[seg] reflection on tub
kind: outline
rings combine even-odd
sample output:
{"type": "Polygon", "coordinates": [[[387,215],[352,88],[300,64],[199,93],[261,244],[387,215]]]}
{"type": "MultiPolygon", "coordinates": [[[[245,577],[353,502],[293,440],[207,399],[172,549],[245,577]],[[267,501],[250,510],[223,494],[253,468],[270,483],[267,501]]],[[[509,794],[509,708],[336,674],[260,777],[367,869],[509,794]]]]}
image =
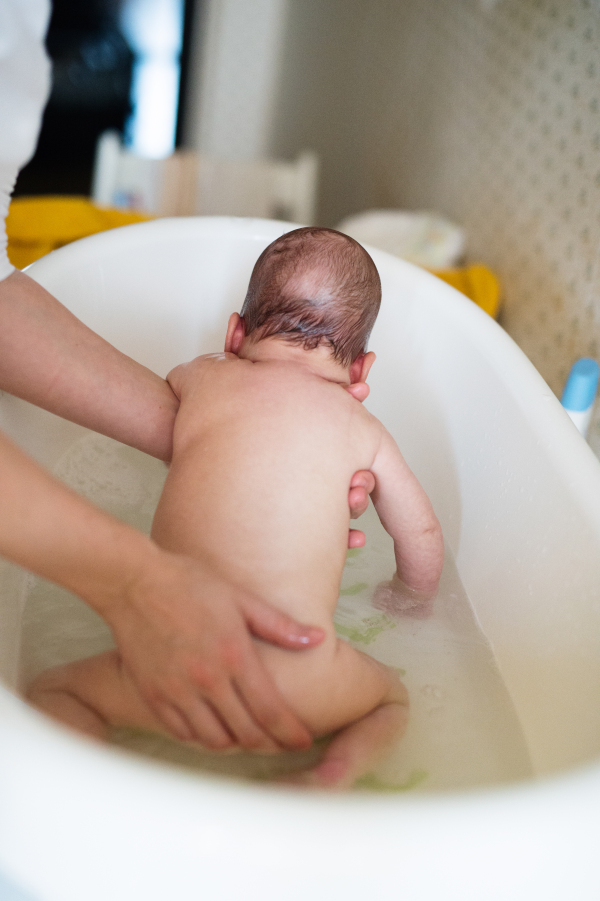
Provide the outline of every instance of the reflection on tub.
{"type": "MultiPolygon", "coordinates": [[[[377,584],[390,578],[394,569],[393,544],[371,507],[360,523],[367,535],[367,547],[349,552],[335,618],[337,632],[357,648],[400,670],[411,697],[411,714],[407,734],[370,775],[359,781],[358,788],[393,791],[424,791],[481,786],[530,777],[532,771],[523,734],[489,646],[478,625],[450,555],[446,559],[439,595],[428,617],[393,617],[372,607],[371,600],[377,584]]],[[[134,450],[92,433],[86,435],[70,447],[55,468],[55,474],[85,497],[138,528],[148,532],[166,473],[165,465],[134,450]]],[[[114,645],[104,622],[75,596],[41,579],[28,576],[22,638],[22,686],[45,668],[101,652],[114,645]]],[[[271,756],[245,754],[227,755],[202,752],[159,736],[124,729],[114,732],[114,744],[172,764],[229,776],[265,779],[311,764],[319,753],[318,746],[309,751],[271,756]]]]}

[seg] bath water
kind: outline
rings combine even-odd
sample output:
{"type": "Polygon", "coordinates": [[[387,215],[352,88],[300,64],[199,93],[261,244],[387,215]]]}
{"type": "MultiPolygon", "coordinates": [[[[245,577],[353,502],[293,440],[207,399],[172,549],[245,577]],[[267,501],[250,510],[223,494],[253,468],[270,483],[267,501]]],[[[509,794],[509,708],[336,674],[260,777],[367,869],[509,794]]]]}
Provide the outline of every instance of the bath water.
{"type": "MultiPolygon", "coordinates": [[[[399,670],[409,692],[411,708],[408,730],[400,742],[359,785],[359,789],[418,792],[483,786],[530,777],[531,765],[519,721],[494,660],[493,653],[479,627],[450,555],[446,559],[439,593],[427,615],[392,614],[372,605],[377,586],[390,579],[394,571],[393,545],[371,507],[359,522],[367,537],[366,548],[349,551],[335,620],[337,632],[358,649],[399,670]]],[[[55,467],[56,475],[92,502],[147,533],[166,475],[165,465],[117,442],[89,433],[72,446],[55,467]]],[[[104,622],[77,597],[41,579],[27,575],[21,651],[21,686],[45,668],[101,652],[115,645],[104,622]]],[[[132,729],[115,732],[115,745],[172,764],[229,776],[262,779],[289,772],[318,759],[319,747],[307,752],[269,756],[244,754],[224,755],[199,751],[159,736],[149,735],[132,729]]]]}

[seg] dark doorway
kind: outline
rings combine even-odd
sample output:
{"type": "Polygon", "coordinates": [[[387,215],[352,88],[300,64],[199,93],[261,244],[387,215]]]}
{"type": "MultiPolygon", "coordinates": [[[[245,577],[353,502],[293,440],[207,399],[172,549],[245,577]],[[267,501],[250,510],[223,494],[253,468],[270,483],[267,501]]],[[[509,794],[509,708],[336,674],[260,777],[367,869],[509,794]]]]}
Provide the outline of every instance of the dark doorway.
{"type": "Polygon", "coordinates": [[[118,22],[119,0],[54,0],[52,15],[46,41],[47,50],[52,60],[52,90],[45,110],[36,153],[30,162],[20,173],[14,194],[89,194],[96,141],[100,133],[109,127],[121,131],[130,110],[130,89],[133,55],[120,30],[118,22]]]}
{"type": "MultiPolygon", "coordinates": [[[[52,13],[46,41],[47,50],[52,60],[52,89],[44,114],[38,145],[34,157],[19,175],[13,195],[50,194],[90,194],[95,151],[98,136],[108,128],[124,133],[132,112],[131,92],[133,67],[139,60],[124,32],[122,14],[129,0],[53,0],[52,13]]],[[[184,58],[195,0],[181,0],[181,28],[185,21],[184,58]]],[[[185,71],[179,78],[185,80],[185,71]]]]}

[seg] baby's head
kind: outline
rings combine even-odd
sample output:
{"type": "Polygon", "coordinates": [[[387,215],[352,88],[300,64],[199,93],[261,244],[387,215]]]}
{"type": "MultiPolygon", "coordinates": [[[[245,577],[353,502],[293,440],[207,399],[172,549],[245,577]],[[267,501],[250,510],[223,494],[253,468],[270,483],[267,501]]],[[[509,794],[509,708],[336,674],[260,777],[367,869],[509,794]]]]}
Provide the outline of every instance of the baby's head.
{"type": "Polygon", "coordinates": [[[381,285],[377,270],[369,254],[353,239],[330,228],[305,227],[287,233],[270,244],[263,252],[255,264],[241,314],[244,321],[246,335],[258,340],[273,336],[282,337],[309,350],[321,345],[329,346],[335,360],[347,367],[366,349],[368,338],[378,313],[381,299],[381,285]]]}

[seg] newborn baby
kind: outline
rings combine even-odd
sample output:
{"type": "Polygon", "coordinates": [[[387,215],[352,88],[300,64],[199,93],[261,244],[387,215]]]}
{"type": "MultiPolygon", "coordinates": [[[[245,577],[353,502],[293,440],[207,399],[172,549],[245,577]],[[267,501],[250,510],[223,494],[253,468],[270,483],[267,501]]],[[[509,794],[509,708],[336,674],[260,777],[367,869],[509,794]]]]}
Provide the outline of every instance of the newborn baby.
{"type": "MultiPolygon", "coordinates": [[[[418,599],[432,598],[437,589],[443,561],[442,531],[428,499],[385,427],[345,390],[345,385],[365,381],[375,356],[365,348],[379,308],[381,291],[378,273],[368,253],[354,240],[327,228],[301,228],[283,235],[264,251],[254,267],[243,309],[229,318],[224,353],[205,355],[174,369],[167,378],[182,403],[175,423],[173,459],[152,526],[152,537],[161,547],[194,557],[293,616],[321,627],[327,635],[320,646],[298,653],[257,641],[258,649],[277,686],[314,737],[333,735],[319,763],[295,778],[320,787],[348,787],[405,728],[408,708],[407,692],[395,672],[337,638],[333,621],[346,554],[349,521],[348,490],[354,472],[371,469],[377,482],[372,498],[384,527],[393,538],[399,584],[418,599]]],[[[51,715],[93,736],[105,738],[111,727],[130,725],[161,732],[161,725],[135,688],[116,650],[45,672],[29,687],[29,700],[51,715]]]]}

